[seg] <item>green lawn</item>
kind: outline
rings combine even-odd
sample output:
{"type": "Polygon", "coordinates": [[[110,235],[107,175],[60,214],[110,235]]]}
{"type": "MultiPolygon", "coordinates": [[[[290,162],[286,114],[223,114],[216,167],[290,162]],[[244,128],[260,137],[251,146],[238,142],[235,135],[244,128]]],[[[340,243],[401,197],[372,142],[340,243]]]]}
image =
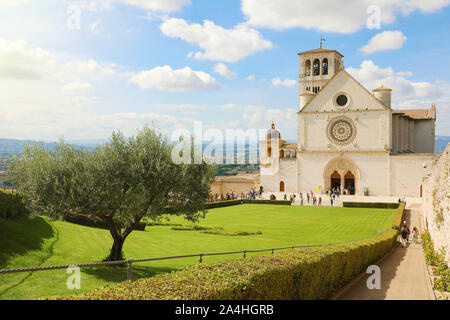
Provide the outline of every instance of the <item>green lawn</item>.
{"type": "MultiPolygon", "coordinates": [[[[135,259],[176,255],[278,247],[284,246],[318,244],[360,239],[374,236],[390,227],[396,211],[389,209],[372,209],[284,206],[253,204],[242,205],[209,210],[206,219],[201,219],[200,225],[206,227],[221,227],[226,232],[244,231],[249,232],[262,231],[261,235],[233,236],[206,234],[196,231],[176,231],[167,226],[157,226],[147,227],[145,231],[134,231],[125,242],[124,251],[126,257],[135,259]]],[[[106,257],[112,244],[111,237],[108,230],[86,227],[60,221],[50,222],[43,218],[39,217],[32,220],[8,221],[0,219],[0,269],[27,267],[43,265],[55,265],[96,262],[106,257]]],[[[29,299],[52,295],[73,293],[66,288],[67,273],[63,270],[28,273],[0,275],[0,299],[29,299]]],[[[117,282],[126,280],[126,269],[122,267],[82,268],[81,292],[117,282]]],[[[189,258],[152,262],[133,265],[133,278],[148,277],[161,272],[169,272],[197,262],[199,258],[189,258]]],[[[207,263],[223,259],[240,258],[242,255],[205,257],[203,261],[207,263]]],[[[170,223],[191,224],[181,217],[172,217],[170,223]]]]}

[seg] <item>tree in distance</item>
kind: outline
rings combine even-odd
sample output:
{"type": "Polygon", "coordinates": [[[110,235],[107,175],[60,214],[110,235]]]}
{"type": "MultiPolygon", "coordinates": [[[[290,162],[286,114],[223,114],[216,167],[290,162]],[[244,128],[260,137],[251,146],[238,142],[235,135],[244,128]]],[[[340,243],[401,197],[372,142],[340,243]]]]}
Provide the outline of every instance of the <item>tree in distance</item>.
{"type": "Polygon", "coordinates": [[[27,206],[33,214],[46,216],[55,219],[63,219],[66,215],[79,214],[86,214],[101,220],[107,225],[113,239],[113,245],[106,261],[124,260],[123,245],[125,240],[144,217],[157,220],[165,213],[184,215],[187,220],[194,222],[207,211],[204,204],[209,196],[210,186],[214,179],[214,167],[203,161],[199,164],[174,163],[171,158],[172,147],[164,136],[153,128],[146,126],[134,136],[127,138],[120,132],[114,132],[107,143],[91,151],[79,149],[61,140],[54,150],[46,150],[44,145],[27,145],[19,155],[14,157],[9,166],[9,177],[18,191],[24,196],[27,206]]]}

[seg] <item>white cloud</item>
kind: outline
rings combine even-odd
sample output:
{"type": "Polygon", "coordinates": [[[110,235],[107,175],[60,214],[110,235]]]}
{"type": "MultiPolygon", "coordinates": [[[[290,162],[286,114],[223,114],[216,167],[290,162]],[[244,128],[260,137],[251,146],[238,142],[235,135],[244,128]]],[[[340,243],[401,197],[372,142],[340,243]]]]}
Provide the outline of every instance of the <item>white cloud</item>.
{"type": "Polygon", "coordinates": [[[64,89],[68,91],[75,92],[81,92],[79,93],[86,92],[91,92],[92,90],[92,85],[88,83],[84,82],[72,82],[65,85],[64,84],[64,89]]]}
{"type": "Polygon", "coordinates": [[[275,86],[279,86],[292,87],[296,85],[298,81],[289,79],[282,80],[278,77],[272,79],[272,85],[275,86]]]}
{"type": "Polygon", "coordinates": [[[414,74],[410,71],[401,71],[396,73],[398,74],[397,75],[406,77],[410,77],[414,74]]]}
{"type": "Polygon", "coordinates": [[[54,56],[48,52],[40,48],[30,48],[26,42],[22,41],[12,41],[5,39],[0,39],[0,77],[9,78],[30,78],[37,79],[49,75],[53,70],[55,62],[54,56]]]}
{"type": "Polygon", "coordinates": [[[203,25],[196,23],[190,24],[182,19],[172,18],[163,22],[160,26],[160,30],[167,36],[173,38],[179,38],[189,43],[198,45],[205,52],[198,52],[192,53],[188,56],[197,59],[201,59],[217,61],[234,62],[241,60],[259,51],[270,49],[274,46],[270,41],[264,39],[260,32],[243,24],[240,24],[231,29],[226,29],[220,26],[215,25],[212,21],[204,20],[203,25]]]}
{"type": "Polygon", "coordinates": [[[136,6],[145,9],[155,11],[162,11],[167,12],[180,11],[183,6],[187,6],[191,4],[191,0],[115,0],[126,4],[136,6]]]}
{"type": "Polygon", "coordinates": [[[224,105],[218,106],[218,108],[220,108],[224,110],[234,110],[239,108],[240,107],[234,104],[226,104],[224,105]]]}
{"type": "Polygon", "coordinates": [[[382,68],[374,64],[370,59],[362,62],[359,68],[348,67],[347,71],[353,75],[358,81],[362,82],[367,89],[372,90],[381,85],[389,87],[392,89],[393,100],[403,101],[404,100],[427,98],[439,97],[441,93],[440,89],[434,84],[427,82],[417,82],[411,81],[399,75],[394,71],[392,67],[382,68]]]}
{"type": "Polygon", "coordinates": [[[402,48],[404,43],[408,39],[402,32],[398,31],[385,31],[376,35],[364,46],[360,50],[364,55],[368,55],[372,54],[376,52],[383,51],[394,50],[402,48]]]}
{"type": "Polygon", "coordinates": [[[252,81],[256,79],[254,75],[250,75],[245,78],[245,79],[249,81],[252,81]]]}
{"type": "Polygon", "coordinates": [[[16,5],[23,4],[28,2],[28,0],[0,0],[0,5],[16,5]]]}
{"type": "Polygon", "coordinates": [[[216,80],[211,75],[201,71],[195,71],[188,67],[181,69],[174,70],[170,66],[166,65],[167,66],[159,66],[149,70],[142,71],[133,75],[130,80],[132,82],[137,84],[141,89],[179,91],[188,91],[211,90],[219,89],[220,87],[216,80]]]}
{"type": "Polygon", "coordinates": [[[272,121],[275,123],[283,138],[288,138],[292,139],[296,137],[296,110],[293,108],[280,109],[278,108],[270,108],[259,106],[249,106],[244,108],[243,115],[244,123],[247,123],[249,127],[267,129],[269,128],[272,121]]]}
{"type": "MultiPolygon", "coordinates": [[[[75,1],[71,0],[64,0],[67,4],[71,5],[75,5],[79,6],[83,10],[94,12],[98,12],[104,10],[109,10],[113,8],[113,4],[117,3],[124,4],[136,7],[141,9],[153,11],[168,12],[175,12],[180,11],[182,7],[187,6],[191,4],[191,0],[79,0],[75,1]]],[[[0,0],[0,1],[10,1],[8,0],[0,0]]]]}
{"type": "Polygon", "coordinates": [[[111,77],[117,75],[115,68],[114,70],[115,65],[103,65],[92,59],[85,61],[77,60],[68,62],[63,66],[66,71],[75,75],[79,75],[83,74],[93,78],[100,79],[107,77],[111,77]]]}
{"type": "Polygon", "coordinates": [[[214,72],[217,73],[230,80],[235,78],[236,77],[236,73],[229,70],[229,68],[223,63],[219,63],[214,66],[214,72]]]}
{"type": "Polygon", "coordinates": [[[202,106],[185,104],[177,105],[158,104],[156,108],[165,109],[186,110],[206,110],[207,108],[207,106],[202,106]]]}
{"type": "Polygon", "coordinates": [[[372,0],[347,0],[343,1],[329,0],[279,0],[275,1],[271,0],[241,0],[241,9],[248,19],[248,24],[257,27],[265,27],[273,29],[280,30],[298,27],[308,29],[314,29],[320,31],[334,33],[353,33],[365,27],[370,14],[367,14],[367,8],[372,5],[377,5],[381,10],[381,23],[386,24],[393,23],[398,15],[409,15],[411,12],[418,11],[429,13],[434,12],[450,4],[449,0],[372,0]]]}

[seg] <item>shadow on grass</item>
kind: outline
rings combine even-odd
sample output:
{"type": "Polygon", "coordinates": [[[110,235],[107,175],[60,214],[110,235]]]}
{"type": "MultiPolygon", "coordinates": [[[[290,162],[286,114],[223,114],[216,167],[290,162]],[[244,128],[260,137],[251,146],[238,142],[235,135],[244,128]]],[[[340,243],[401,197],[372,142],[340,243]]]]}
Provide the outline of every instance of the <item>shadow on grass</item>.
{"type": "MultiPolygon", "coordinates": [[[[56,236],[56,232],[48,222],[43,217],[37,217],[33,218],[25,218],[17,220],[10,220],[0,219],[0,269],[7,267],[8,260],[16,256],[21,256],[26,255],[29,251],[42,250],[46,239],[50,239],[56,236]]],[[[41,263],[37,261],[34,263],[38,264],[41,263]]],[[[48,249],[51,251],[53,246],[48,249]]]]}
{"type": "MultiPolygon", "coordinates": [[[[102,267],[84,267],[82,271],[97,278],[110,282],[114,282],[119,283],[127,280],[127,266],[104,266],[102,267]]],[[[143,278],[148,278],[153,277],[160,274],[168,273],[179,270],[178,268],[163,267],[141,266],[136,265],[132,265],[132,280],[135,280],[143,278]]]]}

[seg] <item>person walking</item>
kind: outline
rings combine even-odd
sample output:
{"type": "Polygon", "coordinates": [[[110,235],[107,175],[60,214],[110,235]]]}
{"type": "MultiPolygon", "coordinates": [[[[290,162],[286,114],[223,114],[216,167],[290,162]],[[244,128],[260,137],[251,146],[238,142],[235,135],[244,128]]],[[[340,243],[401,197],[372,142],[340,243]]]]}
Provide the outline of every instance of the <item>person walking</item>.
{"type": "Polygon", "coordinates": [[[322,199],[323,198],[319,197],[318,206],[321,206],[322,199]]]}
{"type": "Polygon", "coordinates": [[[331,196],[330,201],[332,207],[333,205],[333,198],[331,196]]]}
{"type": "Polygon", "coordinates": [[[405,220],[404,223],[401,228],[400,231],[400,237],[401,235],[400,241],[403,248],[407,245],[406,244],[408,237],[409,231],[407,227],[405,220]]]}
{"type": "Polygon", "coordinates": [[[414,226],[413,230],[412,231],[412,239],[413,243],[418,243],[418,240],[419,232],[417,228],[417,227],[414,226]]]}
{"type": "Polygon", "coordinates": [[[307,193],[307,201],[308,205],[310,201],[310,195],[311,194],[307,193]]]}

